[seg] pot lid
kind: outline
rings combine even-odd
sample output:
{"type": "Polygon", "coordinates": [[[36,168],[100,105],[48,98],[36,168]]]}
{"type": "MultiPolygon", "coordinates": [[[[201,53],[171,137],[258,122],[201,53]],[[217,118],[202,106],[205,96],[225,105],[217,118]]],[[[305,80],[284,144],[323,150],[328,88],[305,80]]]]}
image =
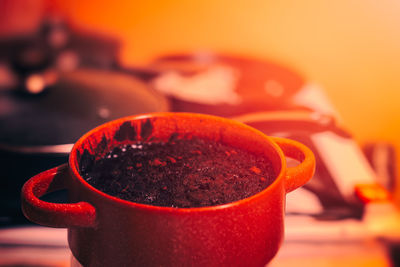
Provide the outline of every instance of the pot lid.
{"type": "Polygon", "coordinates": [[[168,103],[164,96],[149,89],[145,83],[131,75],[115,72],[86,69],[80,69],[73,72],[65,73],[60,76],[56,84],[44,92],[38,95],[29,95],[14,91],[0,91],[0,148],[11,150],[33,152],[37,147],[39,151],[50,152],[53,150],[43,149],[56,146],[65,152],[69,152],[70,145],[86,132],[99,125],[111,120],[126,116],[142,113],[168,111],[168,103]]]}
{"type": "Polygon", "coordinates": [[[248,57],[225,54],[201,53],[193,54],[179,54],[162,57],[154,61],[149,67],[157,70],[160,74],[151,80],[151,85],[158,91],[171,98],[171,107],[173,111],[185,111],[207,113],[223,116],[232,116],[250,112],[255,112],[259,111],[296,108],[290,100],[307,83],[301,74],[283,65],[271,61],[248,57]]]}

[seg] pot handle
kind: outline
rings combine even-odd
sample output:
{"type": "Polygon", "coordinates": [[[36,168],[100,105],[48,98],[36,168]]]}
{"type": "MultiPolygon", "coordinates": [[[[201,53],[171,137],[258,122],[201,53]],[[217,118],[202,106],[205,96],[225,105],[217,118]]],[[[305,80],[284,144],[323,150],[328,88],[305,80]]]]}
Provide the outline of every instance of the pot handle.
{"type": "Polygon", "coordinates": [[[33,222],[46,226],[63,228],[74,227],[91,227],[95,226],[96,210],[92,205],[86,202],[70,203],[66,204],[52,203],[40,200],[39,197],[51,192],[67,188],[65,181],[69,179],[68,164],[64,164],[40,173],[28,180],[23,186],[21,195],[22,205],[22,211],[27,218],[33,222]]]}
{"type": "Polygon", "coordinates": [[[286,193],[290,192],[303,185],[311,179],[314,174],[315,170],[315,158],[313,152],[307,147],[299,142],[292,140],[284,138],[276,137],[272,137],[273,141],[281,148],[285,156],[292,158],[300,162],[297,166],[293,167],[287,167],[285,181],[286,193]]]}

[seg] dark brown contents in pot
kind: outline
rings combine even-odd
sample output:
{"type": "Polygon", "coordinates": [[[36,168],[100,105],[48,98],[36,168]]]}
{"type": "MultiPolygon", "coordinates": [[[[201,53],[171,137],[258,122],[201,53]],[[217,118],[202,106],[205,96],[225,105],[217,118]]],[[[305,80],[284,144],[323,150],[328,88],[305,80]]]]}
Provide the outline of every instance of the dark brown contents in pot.
{"type": "Polygon", "coordinates": [[[256,156],[248,152],[212,141],[193,138],[189,140],[176,138],[167,142],[149,143],[138,143],[116,147],[104,157],[87,166],[80,165],[81,173],[87,182],[96,188],[110,195],[126,200],[149,205],[185,208],[219,205],[249,197],[263,190],[273,181],[276,176],[269,160],[263,157],[256,156]]]}

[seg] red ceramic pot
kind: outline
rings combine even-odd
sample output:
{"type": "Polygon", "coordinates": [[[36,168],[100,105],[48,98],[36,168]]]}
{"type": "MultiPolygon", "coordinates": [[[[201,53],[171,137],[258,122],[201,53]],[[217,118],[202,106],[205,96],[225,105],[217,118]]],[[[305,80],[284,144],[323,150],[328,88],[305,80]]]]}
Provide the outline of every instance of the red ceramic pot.
{"type": "Polygon", "coordinates": [[[304,184],[312,177],[315,167],[315,161],[312,152],[305,146],[292,140],[268,137],[256,129],[232,120],[206,115],[183,113],[155,113],[124,118],[107,123],[92,130],[77,141],[70,154],[68,165],[63,165],[36,175],[25,184],[22,190],[22,208],[26,217],[36,223],[53,227],[67,227],[69,246],[75,258],[84,266],[263,266],[271,260],[278,250],[283,238],[283,225],[285,201],[285,194],[304,184]],[[184,137],[189,135],[217,141],[246,150],[271,160],[277,176],[273,183],[261,192],[248,198],[224,205],[195,208],[178,208],[153,206],[129,202],[106,194],[89,185],[80,175],[78,169],[80,161],[95,157],[100,157],[116,145],[149,140],[155,137],[166,141],[174,132],[184,137]],[[43,194],[63,188],[69,189],[70,197],[70,204],[49,203],[39,199],[43,194]],[[296,159],[301,163],[295,167],[286,167],[285,155],[296,159]]]}

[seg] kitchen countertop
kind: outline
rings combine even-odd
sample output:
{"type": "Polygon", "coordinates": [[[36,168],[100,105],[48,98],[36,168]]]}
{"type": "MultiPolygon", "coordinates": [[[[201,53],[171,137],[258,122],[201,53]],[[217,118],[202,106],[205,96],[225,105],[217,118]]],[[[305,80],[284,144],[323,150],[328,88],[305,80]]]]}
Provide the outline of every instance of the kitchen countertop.
{"type": "MultiPolygon", "coordinates": [[[[355,220],[343,220],[339,222],[316,222],[311,218],[303,216],[286,216],[286,231],[285,240],[277,255],[268,266],[272,267],[303,266],[326,267],[330,266],[353,267],[361,266],[382,267],[392,267],[386,248],[382,242],[365,232],[365,223],[355,220]]],[[[52,228],[30,225],[0,229],[0,266],[24,266],[69,267],[71,262],[71,255],[67,242],[67,229],[52,228]]]]}

